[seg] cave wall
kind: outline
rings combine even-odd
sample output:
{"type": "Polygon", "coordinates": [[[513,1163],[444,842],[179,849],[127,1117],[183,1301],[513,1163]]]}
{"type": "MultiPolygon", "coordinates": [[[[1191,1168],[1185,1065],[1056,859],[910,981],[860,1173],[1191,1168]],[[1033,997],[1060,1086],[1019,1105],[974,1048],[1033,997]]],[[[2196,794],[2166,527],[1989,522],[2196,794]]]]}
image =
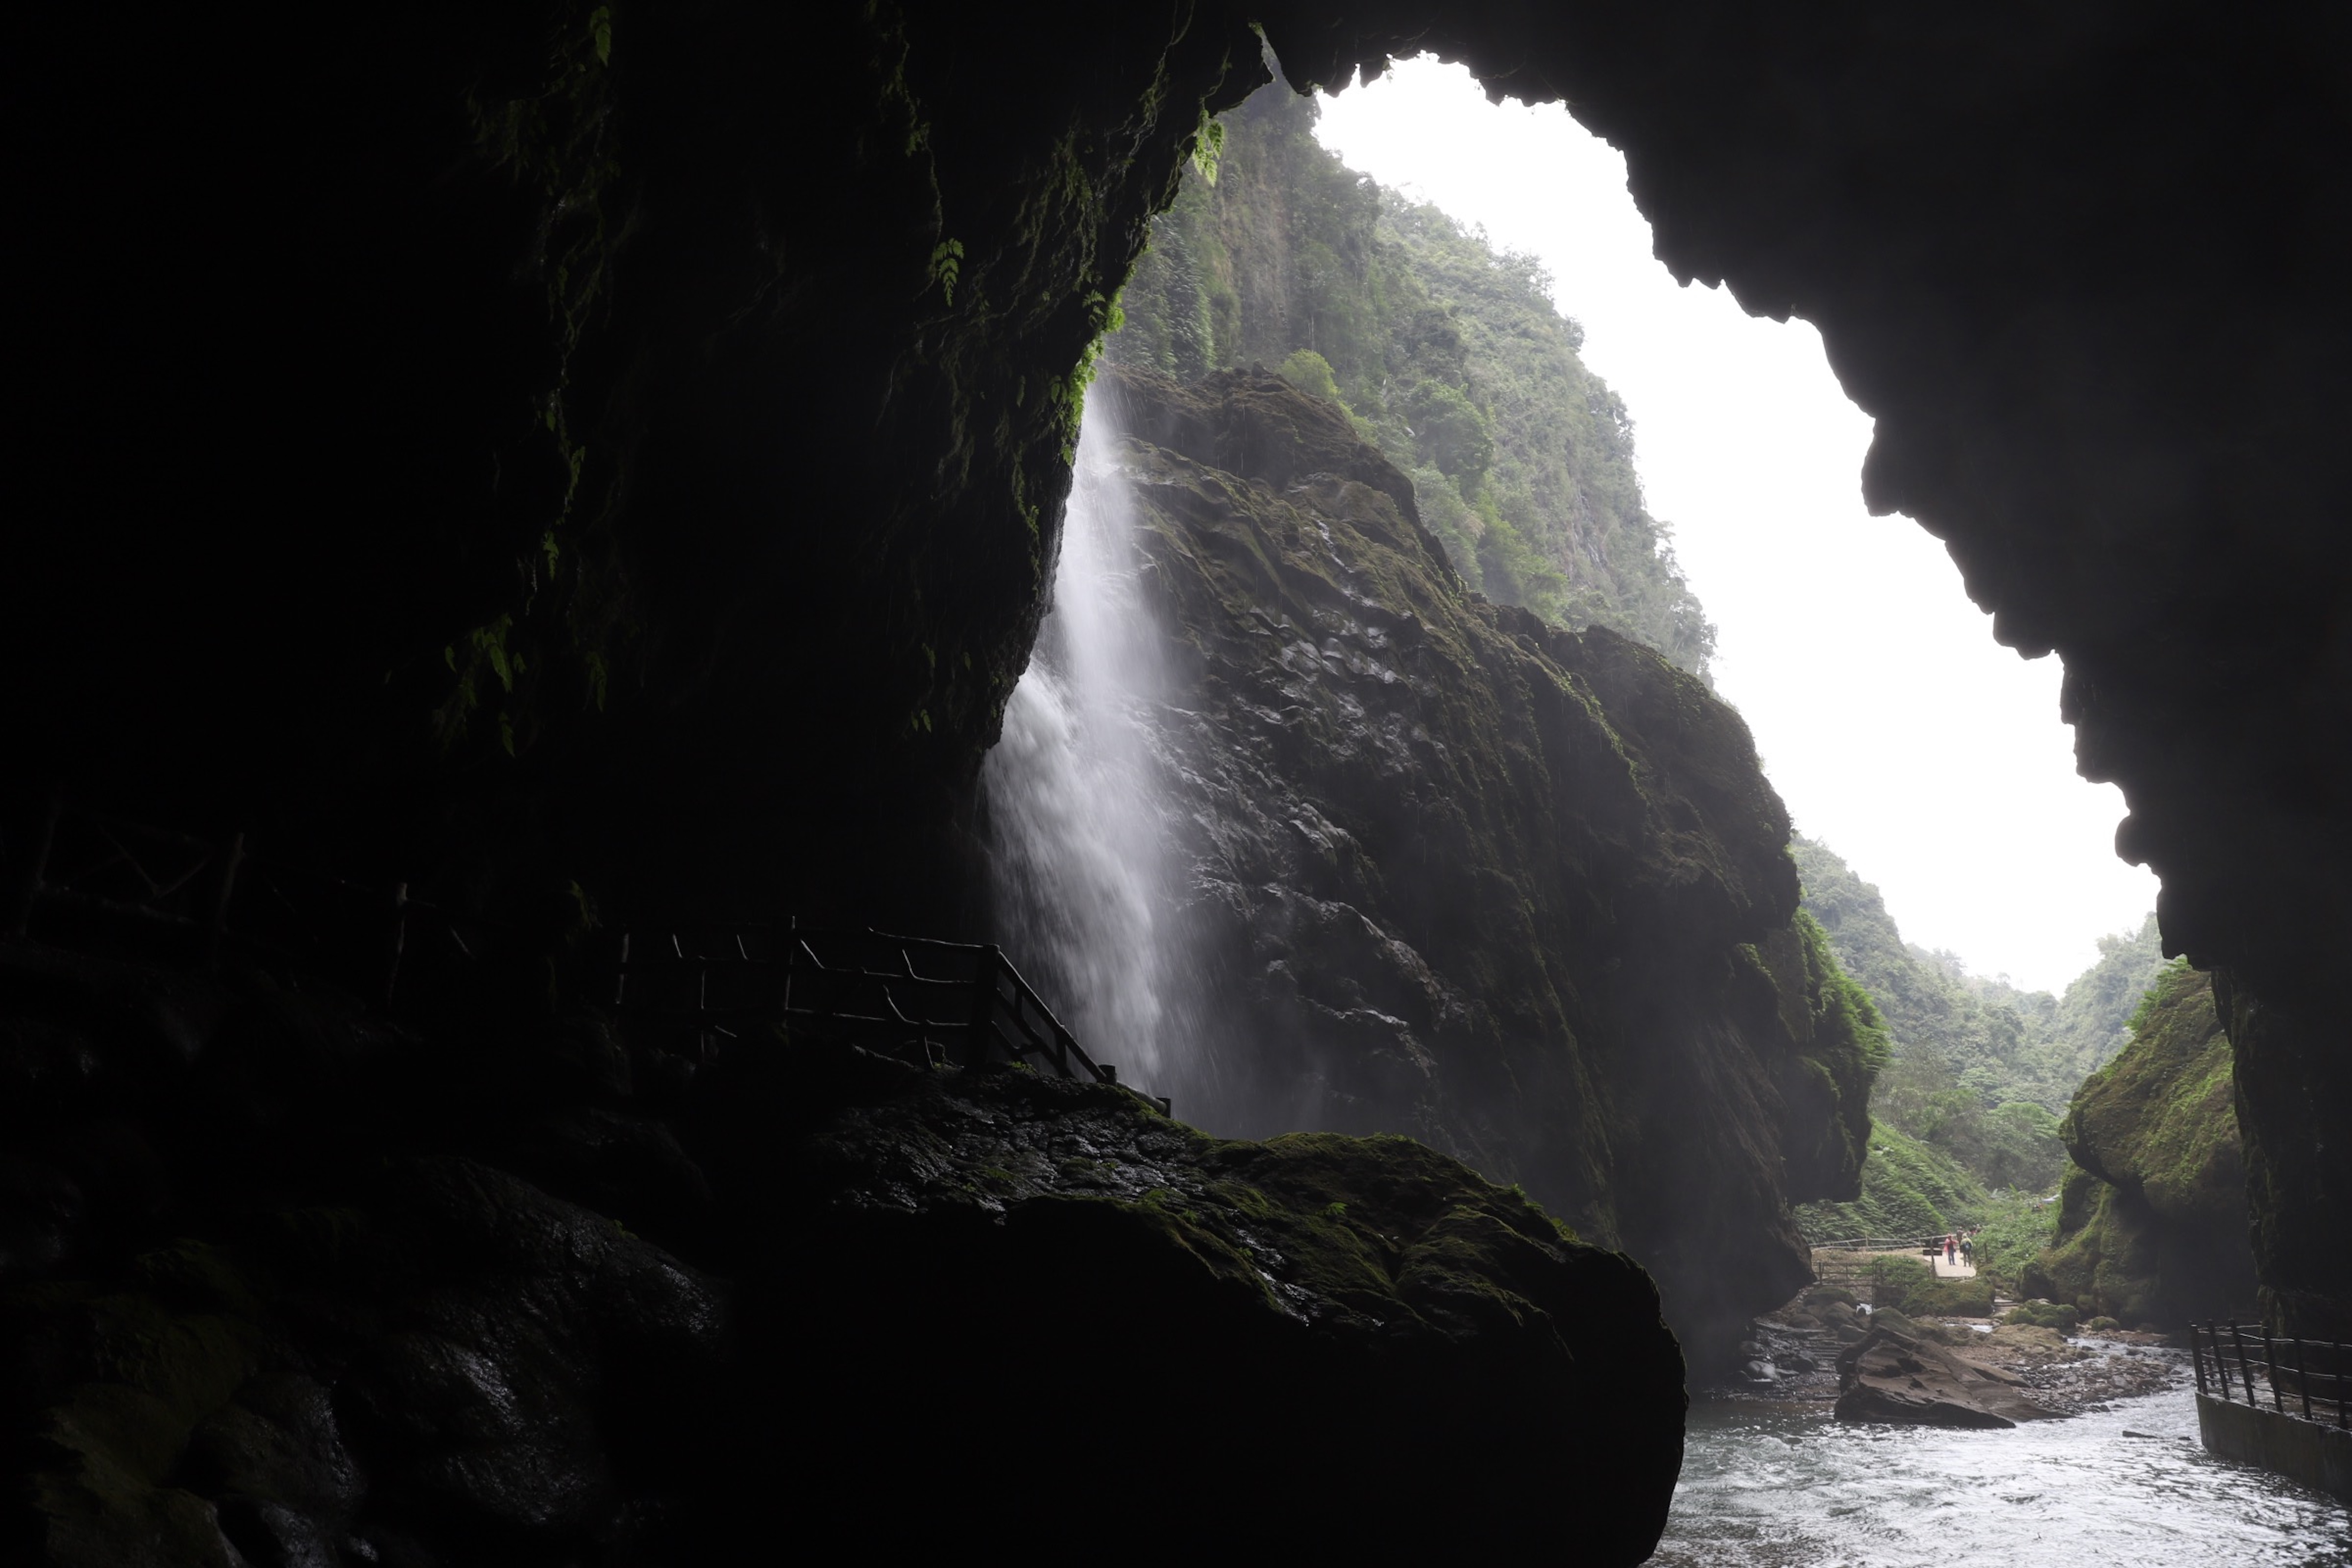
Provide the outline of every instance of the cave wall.
{"type": "Polygon", "coordinates": [[[11,121],[26,163],[27,309],[11,313],[8,345],[29,386],[14,510],[34,523],[0,589],[6,729],[22,742],[5,815],[18,833],[53,777],[78,799],[199,832],[245,827],[260,845],[509,912],[578,879],[619,911],[835,910],[856,918],[938,919],[954,805],[1025,662],[1055,551],[1088,349],[1202,119],[1265,79],[1255,38],[1167,12],[1030,6],[1017,27],[965,7],[618,6],[544,3],[429,9],[399,27],[323,18],[292,37],[261,26],[44,19],[12,65],[11,121]]]}
{"type": "Polygon", "coordinates": [[[1463,11],[1382,2],[979,11],[931,3],[785,11],[714,1],[646,10],[563,2],[303,22],[56,12],[32,19],[5,68],[26,268],[5,339],[23,407],[9,478],[17,552],[0,588],[9,842],[49,776],[104,803],[211,832],[236,823],[365,875],[399,873],[492,905],[583,880],[614,909],[811,907],[953,925],[958,800],[1025,655],[1055,536],[1076,368],[1200,121],[1263,80],[1255,20],[1294,83],[1332,82],[1406,49],[1463,58],[1498,92],[1559,100],[1621,148],[1669,268],[1822,328],[1833,367],[1878,426],[1864,491],[1941,536],[2011,647],[2063,654],[2081,765],[2129,799],[2118,848],[2161,873],[2167,944],[2224,974],[2263,1278],[2282,1328],[2351,1334],[2352,1256],[2329,1244],[2352,1153],[2329,1130],[2352,1098],[2329,986],[2352,920],[2344,764],[2352,677],[2341,489],[2347,384],[2345,17],[2324,9],[2086,3],[2023,15],[1706,4],[1463,11]]]}

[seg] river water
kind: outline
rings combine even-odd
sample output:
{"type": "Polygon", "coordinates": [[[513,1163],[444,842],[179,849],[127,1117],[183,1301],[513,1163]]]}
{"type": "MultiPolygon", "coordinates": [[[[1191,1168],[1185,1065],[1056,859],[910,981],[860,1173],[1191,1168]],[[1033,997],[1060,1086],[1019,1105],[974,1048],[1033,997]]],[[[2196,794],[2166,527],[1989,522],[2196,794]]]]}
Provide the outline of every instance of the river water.
{"type": "Polygon", "coordinates": [[[1667,1531],[1653,1563],[1667,1568],[2352,1568],[2352,1512],[2332,1500],[2263,1471],[2212,1458],[2198,1441],[2193,1393],[2184,1384],[2075,1417],[1986,1432],[1838,1424],[1822,1408],[1695,1398],[1689,1418],[1685,1463],[1667,1531]]]}

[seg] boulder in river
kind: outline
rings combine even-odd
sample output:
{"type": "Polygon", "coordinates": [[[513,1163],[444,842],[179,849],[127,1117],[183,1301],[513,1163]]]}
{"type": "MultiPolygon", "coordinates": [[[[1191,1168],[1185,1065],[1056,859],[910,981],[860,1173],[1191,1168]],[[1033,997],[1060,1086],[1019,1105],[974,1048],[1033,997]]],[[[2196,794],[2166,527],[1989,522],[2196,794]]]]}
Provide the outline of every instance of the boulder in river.
{"type": "Polygon", "coordinates": [[[2011,1373],[1982,1364],[1939,1345],[1906,1335],[1882,1325],[1843,1352],[1837,1359],[1842,1388],[1834,1409],[1838,1420],[1853,1422],[1886,1422],[1964,1427],[2001,1428],[2049,1414],[2027,1401],[2019,1391],[2021,1382],[2011,1373]]]}

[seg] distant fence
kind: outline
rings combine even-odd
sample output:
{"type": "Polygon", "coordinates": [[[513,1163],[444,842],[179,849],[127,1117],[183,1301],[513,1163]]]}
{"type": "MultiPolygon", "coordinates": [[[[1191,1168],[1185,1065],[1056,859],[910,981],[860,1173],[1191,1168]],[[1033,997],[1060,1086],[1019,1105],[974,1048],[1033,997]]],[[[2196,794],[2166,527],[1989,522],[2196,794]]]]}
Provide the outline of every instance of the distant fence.
{"type": "Polygon", "coordinates": [[[2266,1388],[2273,1412],[2341,1427],[2352,1426],[2352,1414],[2347,1414],[2347,1366],[2352,1364],[2352,1347],[2340,1342],[2275,1338],[2265,1329],[2250,1331],[2233,1321],[2224,1325],[2191,1326],[2190,1335],[2198,1393],[2257,1406],[2257,1380],[2266,1388]]]}
{"type": "MultiPolygon", "coordinates": [[[[1028,1064],[1066,1078],[1120,1085],[1116,1067],[1091,1058],[996,947],[899,936],[866,930],[802,928],[796,921],[778,926],[746,925],[617,934],[610,1002],[616,1013],[677,1037],[670,1046],[703,1059],[750,1034],[793,1024],[891,1056],[934,1065],[975,1066],[992,1059],[1028,1064]]],[[[1171,1102],[1124,1085],[1168,1112],[1171,1102]]]]}

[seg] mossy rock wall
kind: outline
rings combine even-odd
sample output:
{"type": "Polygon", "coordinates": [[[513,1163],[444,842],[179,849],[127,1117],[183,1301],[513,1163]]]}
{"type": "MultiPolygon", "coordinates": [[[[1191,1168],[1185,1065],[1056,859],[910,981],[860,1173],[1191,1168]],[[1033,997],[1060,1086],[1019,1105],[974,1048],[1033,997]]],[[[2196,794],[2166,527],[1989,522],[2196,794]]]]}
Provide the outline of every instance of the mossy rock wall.
{"type": "Polygon", "coordinates": [[[2233,1090],[2233,1061],[2216,1008],[2210,976],[2182,964],[2167,971],[2135,1019],[2132,1043],[2079,1090],[2061,1130],[2075,1165],[2064,1179],[2056,1242],[2027,1273],[2024,1288],[2095,1316],[2173,1327],[2189,1320],[2252,1312],[2256,1303],[2255,1277],[2247,1236],[2248,1196],[2233,1090]]]}
{"type": "Polygon", "coordinates": [[[1801,1287],[1809,1267],[1785,1204],[1854,1193],[1877,1042],[1874,1013],[1840,974],[1817,926],[1799,917],[1786,816],[1735,712],[1661,656],[1601,628],[1573,635],[1465,592],[1413,510],[1413,488],[1334,407],[1263,372],[1222,372],[1189,387],[1155,373],[1109,370],[1092,410],[1124,429],[1140,560],[1174,673],[1160,707],[1162,775],[1189,874],[1187,932],[1216,998],[1208,1051],[1182,1089],[1187,1114],[1234,1131],[1295,1125],[1411,1132],[1531,1192],[1591,1235],[1627,1247],[1659,1277],[1670,1315],[1697,1360],[1728,1354],[1738,1324],[1801,1287]]]}

